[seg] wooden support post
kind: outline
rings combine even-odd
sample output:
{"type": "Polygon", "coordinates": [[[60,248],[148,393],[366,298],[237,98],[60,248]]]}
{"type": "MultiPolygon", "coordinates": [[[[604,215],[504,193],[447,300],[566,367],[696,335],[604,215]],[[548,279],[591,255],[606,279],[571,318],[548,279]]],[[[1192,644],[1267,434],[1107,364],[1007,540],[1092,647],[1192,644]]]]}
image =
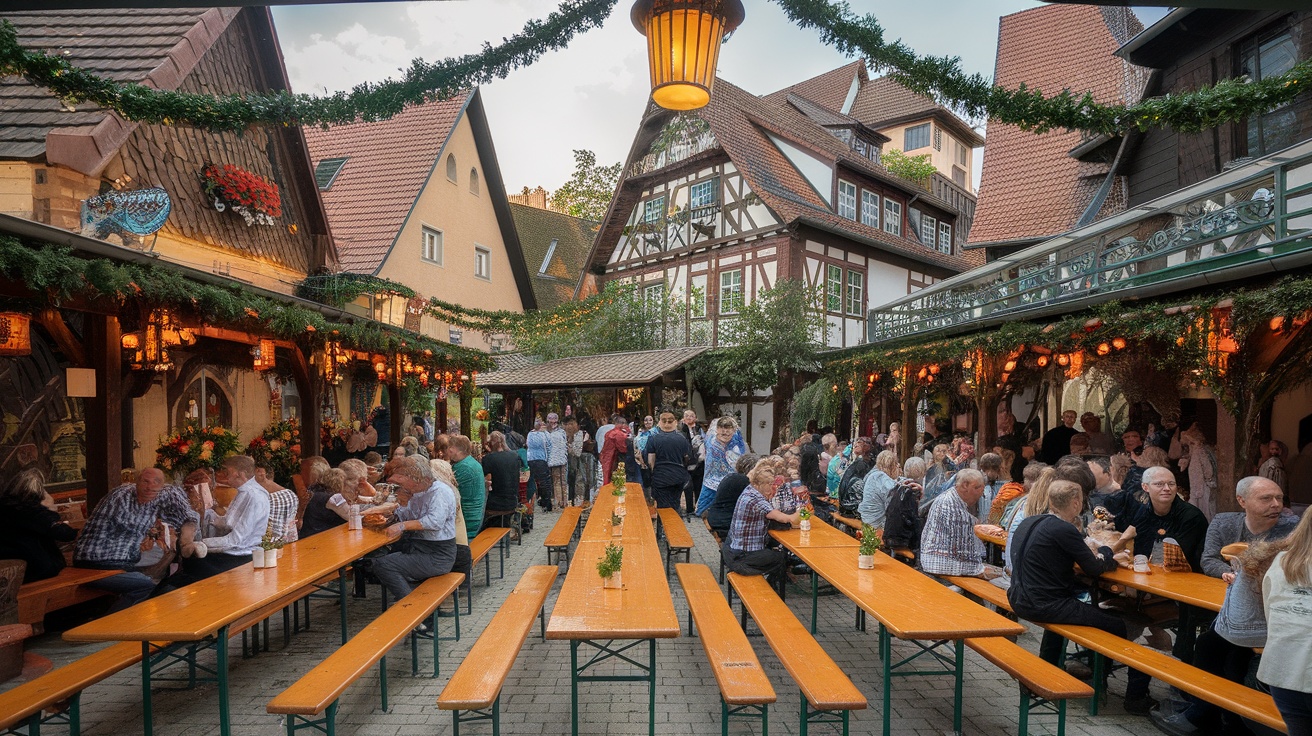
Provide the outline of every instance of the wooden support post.
{"type": "Polygon", "coordinates": [[[301,457],[308,457],[321,454],[319,385],[318,377],[314,372],[302,347],[298,345],[292,345],[290,349],[292,360],[292,376],[297,388],[299,403],[298,412],[300,417],[301,435],[301,457]]]}
{"type": "Polygon", "coordinates": [[[903,387],[901,426],[900,431],[902,446],[899,450],[899,459],[903,461],[910,457],[916,442],[920,435],[916,429],[915,418],[916,414],[914,373],[912,364],[908,364],[903,367],[904,374],[903,387]]]}
{"type": "Polygon", "coordinates": [[[132,434],[124,434],[119,411],[123,401],[121,331],[117,317],[108,315],[87,314],[85,325],[86,356],[90,365],[95,371],[96,397],[84,399],[87,445],[86,457],[87,477],[87,503],[89,512],[113,488],[120,484],[124,438],[130,443],[132,434]]]}
{"type": "Polygon", "coordinates": [[[402,391],[398,380],[385,384],[389,400],[390,440],[389,451],[399,446],[402,436],[402,424],[404,416],[404,408],[402,404],[402,391]]]}

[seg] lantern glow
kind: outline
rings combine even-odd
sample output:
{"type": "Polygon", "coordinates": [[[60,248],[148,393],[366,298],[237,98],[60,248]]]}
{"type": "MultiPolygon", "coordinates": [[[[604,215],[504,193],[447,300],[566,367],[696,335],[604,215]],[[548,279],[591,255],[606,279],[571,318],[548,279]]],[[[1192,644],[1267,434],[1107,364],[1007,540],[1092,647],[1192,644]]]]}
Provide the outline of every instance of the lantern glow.
{"type": "Polygon", "coordinates": [[[673,110],[694,110],[708,105],[713,86],[720,47],[724,37],[735,29],[745,17],[744,7],[740,0],[636,0],[630,15],[634,26],[647,37],[649,64],[653,101],[662,108],[673,110]]]}
{"type": "Polygon", "coordinates": [[[30,315],[16,312],[0,313],[0,355],[9,356],[23,356],[30,355],[32,351],[30,323],[31,319],[30,315]]]}

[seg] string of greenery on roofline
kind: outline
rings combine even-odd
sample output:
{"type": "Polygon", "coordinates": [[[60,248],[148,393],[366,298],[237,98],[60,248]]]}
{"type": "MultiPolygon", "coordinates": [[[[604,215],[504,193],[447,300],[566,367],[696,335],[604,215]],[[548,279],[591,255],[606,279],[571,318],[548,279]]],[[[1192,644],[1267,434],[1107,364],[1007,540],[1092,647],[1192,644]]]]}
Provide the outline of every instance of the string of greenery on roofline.
{"type": "MultiPolygon", "coordinates": [[[[70,106],[92,103],[114,111],[129,121],[163,124],[183,124],[214,131],[240,131],[257,124],[329,125],[386,119],[400,112],[405,105],[446,98],[458,90],[505,77],[512,71],[531,64],[548,51],[566,47],[576,33],[601,26],[613,11],[616,0],[567,0],[545,19],[529,21],[521,32],[497,46],[486,44],[481,52],[431,63],[416,58],[402,78],[357,86],[350,91],[322,97],[290,94],[213,96],[153,89],[137,83],[122,84],[76,67],[61,56],[22,49],[13,25],[0,20],[0,75],[16,75],[50,91],[70,106]]],[[[1111,135],[1131,129],[1170,128],[1189,133],[1248,118],[1292,101],[1312,84],[1312,60],[1302,62],[1286,73],[1258,81],[1231,78],[1190,92],[1160,96],[1131,105],[1099,104],[1089,93],[1065,89],[1048,96],[1024,85],[1013,91],[994,85],[984,75],[964,73],[958,57],[920,56],[900,41],[886,42],[882,27],[873,15],[856,16],[846,4],[819,0],[774,0],[798,27],[818,29],[823,42],[850,56],[862,56],[910,89],[933,98],[972,118],[987,118],[1038,132],[1063,128],[1111,135]]]]}
{"type": "Polygon", "coordinates": [[[28,242],[12,236],[0,236],[0,274],[23,284],[53,307],[76,297],[90,300],[107,299],[122,305],[129,300],[177,309],[201,318],[206,324],[245,331],[256,335],[288,340],[312,348],[320,348],[329,340],[340,342],[346,349],[372,353],[405,355],[414,363],[431,369],[477,371],[489,370],[495,366],[486,354],[374,322],[349,323],[330,320],[316,310],[267,298],[236,285],[217,285],[194,281],[163,265],[125,263],[105,258],[80,259],[70,247],[28,242]]]}

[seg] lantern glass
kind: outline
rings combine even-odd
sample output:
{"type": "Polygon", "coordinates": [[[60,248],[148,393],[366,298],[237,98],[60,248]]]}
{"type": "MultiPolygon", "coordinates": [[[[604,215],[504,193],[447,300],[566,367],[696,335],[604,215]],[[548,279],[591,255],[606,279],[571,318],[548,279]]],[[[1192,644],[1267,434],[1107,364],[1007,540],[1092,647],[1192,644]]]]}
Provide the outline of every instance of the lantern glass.
{"type": "Polygon", "coordinates": [[[638,0],[631,12],[631,18],[636,28],[647,36],[650,75],[653,101],[661,107],[673,110],[694,110],[708,104],[714,83],[720,45],[724,37],[740,24],[745,14],[740,0],[638,0]]]}
{"type": "Polygon", "coordinates": [[[13,312],[0,313],[0,355],[7,356],[23,356],[30,355],[32,350],[30,324],[31,318],[28,314],[13,312]]]}

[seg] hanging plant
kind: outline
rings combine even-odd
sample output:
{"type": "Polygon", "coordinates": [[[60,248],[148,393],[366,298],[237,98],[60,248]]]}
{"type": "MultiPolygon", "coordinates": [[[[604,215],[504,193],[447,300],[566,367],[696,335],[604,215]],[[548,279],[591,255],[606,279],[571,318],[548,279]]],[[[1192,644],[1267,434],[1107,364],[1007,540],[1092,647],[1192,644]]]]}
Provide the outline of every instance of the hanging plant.
{"type": "Polygon", "coordinates": [[[240,167],[230,164],[207,164],[201,171],[202,188],[217,211],[221,212],[230,207],[242,217],[248,227],[254,224],[274,225],[282,213],[279,187],[270,181],[240,167]]]}

